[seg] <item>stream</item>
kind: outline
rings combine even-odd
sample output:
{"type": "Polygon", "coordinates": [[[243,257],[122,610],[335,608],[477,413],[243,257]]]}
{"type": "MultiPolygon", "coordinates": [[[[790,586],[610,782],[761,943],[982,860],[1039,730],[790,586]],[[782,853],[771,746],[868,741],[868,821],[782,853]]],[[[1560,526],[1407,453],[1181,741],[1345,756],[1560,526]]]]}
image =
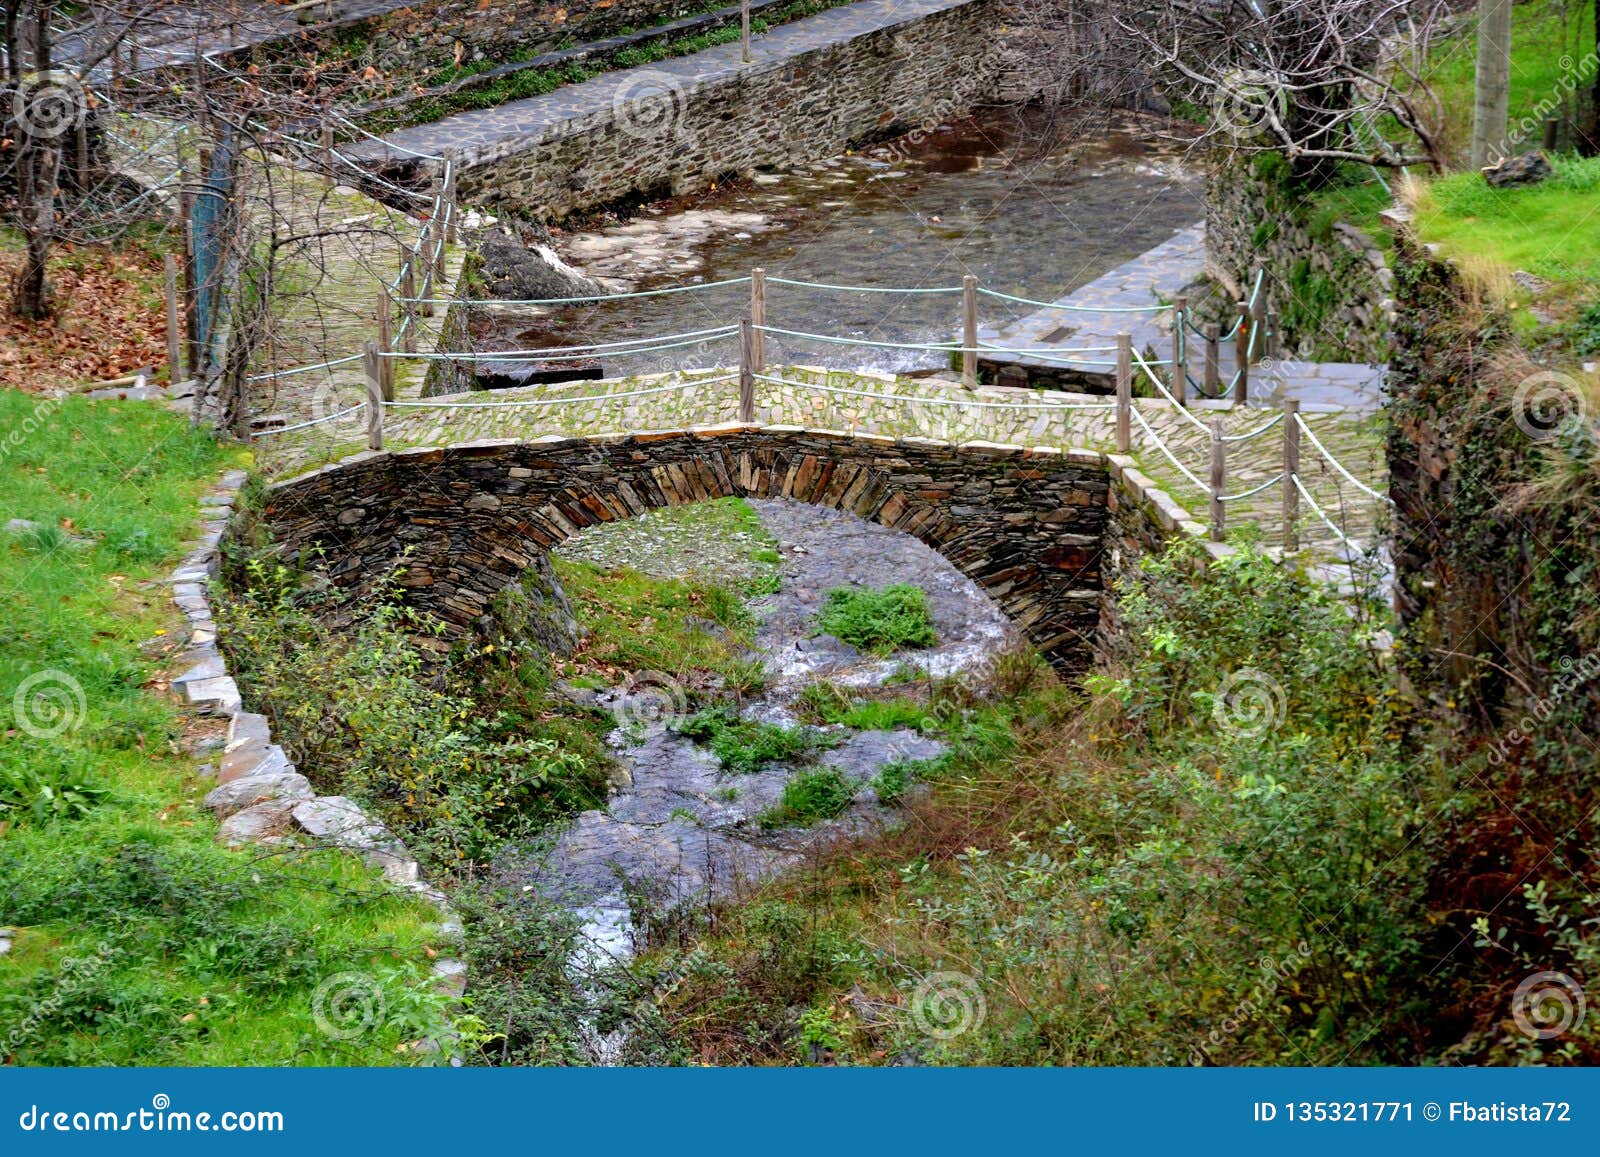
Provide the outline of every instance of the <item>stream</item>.
{"type": "MultiPolygon", "coordinates": [[[[633,713],[624,693],[612,689],[595,697],[623,723],[609,737],[623,780],[605,808],[580,813],[544,851],[507,851],[495,874],[514,891],[532,892],[575,913],[582,928],[571,969],[576,982],[632,957],[644,935],[634,909],[641,904],[655,917],[733,898],[800,861],[809,849],[839,839],[872,834],[897,821],[899,810],[879,800],[872,781],[890,761],[930,759],[945,750],[942,742],[913,729],[853,730],[840,726],[818,727],[824,743],[811,760],[771,764],[751,774],[722,769],[707,748],[661,722],[644,728],[624,725],[633,713]],[[857,791],[846,812],[810,827],[764,830],[759,819],[779,802],[790,776],[804,763],[835,768],[857,791]]],[[[758,621],[753,649],[768,673],[764,690],[741,704],[742,718],[787,726],[799,724],[795,704],[806,687],[822,679],[857,688],[883,685],[909,665],[938,677],[960,677],[981,688],[988,661],[1015,643],[1015,634],[1001,611],[977,587],[937,553],[912,537],[844,513],[784,499],[749,501],[781,555],[779,590],[749,604],[758,621]],[[878,659],[816,630],[816,618],[827,590],[849,584],[880,586],[907,582],[923,589],[938,638],[936,645],[878,659]]],[[[636,570],[681,578],[681,559],[661,567],[639,543],[637,526],[624,548],[636,570]]],[[[560,549],[595,561],[594,540],[620,530],[614,525],[592,528],[560,549]]],[[[615,1043],[593,1040],[590,1047],[598,1063],[614,1053],[615,1043]]],[[[712,557],[730,544],[706,541],[698,547],[712,557]]]]}
{"type": "MultiPolygon", "coordinates": [[[[988,289],[1043,300],[1056,299],[1172,236],[1204,215],[1200,182],[1180,164],[1178,144],[1159,134],[1154,120],[1130,114],[1115,116],[1092,134],[1042,147],[1049,135],[1036,112],[991,109],[973,118],[807,166],[757,174],[748,182],[644,207],[637,217],[555,237],[562,258],[618,293],[747,276],[755,266],[767,271],[767,324],[777,328],[886,342],[947,342],[960,326],[960,293],[828,292],[775,284],[775,278],[856,286],[928,289],[959,286],[968,273],[988,289]]],[[[473,336],[479,350],[556,347],[689,332],[734,323],[750,309],[747,284],[683,293],[566,307],[502,307],[480,312],[473,336]]],[[[842,346],[769,335],[768,361],[909,372],[946,368],[941,352],[842,346]]],[[[604,357],[598,368],[606,377],[735,364],[736,336],[645,354],[604,357]]],[[[984,297],[979,314],[985,323],[1031,309],[984,297]]]]}

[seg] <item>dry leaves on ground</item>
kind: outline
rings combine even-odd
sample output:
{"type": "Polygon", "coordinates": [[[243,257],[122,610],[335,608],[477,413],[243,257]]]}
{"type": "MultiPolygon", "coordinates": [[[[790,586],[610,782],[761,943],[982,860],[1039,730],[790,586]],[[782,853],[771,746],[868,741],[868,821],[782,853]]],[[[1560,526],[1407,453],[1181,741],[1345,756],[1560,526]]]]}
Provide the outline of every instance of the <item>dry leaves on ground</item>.
{"type": "Polygon", "coordinates": [[[21,321],[6,310],[10,286],[21,264],[20,254],[9,245],[0,255],[0,286],[6,300],[0,300],[0,385],[38,393],[120,377],[146,367],[164,367],[166,360],[164,309],[161,296],[162,270],[160,256],[141,247],[127,246],[120,249],[64,247],[51,258],[51,277],[57,305],[56,316],[41,322],[21,321]]]}

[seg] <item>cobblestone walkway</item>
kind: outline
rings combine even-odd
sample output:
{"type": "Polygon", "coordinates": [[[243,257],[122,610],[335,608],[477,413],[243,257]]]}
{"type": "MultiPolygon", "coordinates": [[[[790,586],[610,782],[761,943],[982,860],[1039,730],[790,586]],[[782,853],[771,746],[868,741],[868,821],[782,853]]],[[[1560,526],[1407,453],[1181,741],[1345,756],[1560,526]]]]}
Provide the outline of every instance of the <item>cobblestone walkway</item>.
{"type": "MultiPolygon", "coordinates": [[[[756,421],[900,437],[1114,451],[1113,416],[1105,396],[987,386],[967,392],[955,380],[898,377],[789,366],[757,383],[756,421]]],[[[583,436],[716,425],[737,418],[737,385],[727,371],[704,371],[449,396],[422,402],[414,385],[385,416],[386,449],[437,446],[484,439],[583,436]]],[[[1329,410],[1308,415],[1308,425],[1355,477],[1381,491],[1386,487],[1381,426],[1373,417],[1329,410]]],[[[1353,540],[1369,542],[1379,525],[1378,504],[1344,479],[1307,443],[1302,442],[1301,475],[1313,497],[1353,540]]],[[[271,468],[285,474],[362,451],[365,416],[355,416],[356,430],[335,422],[274,440],[271,468]]],[[[1180,463],[1202,480],[1207,478],[1210,436],[1161,399],[1135,399],[1140,414],[1180,463]]],[[[1282,469],[1281,426],[1250,441],[1229,445],[1226,491],[1239,494],[1270,479],[1282,469]]],[[[1207,495],[1170,462],[1135,422],[1131,456],[1199,522],[1206,518],[1207,495]]],[[[1257,526],[1269,546],[1281,542],[1281,485],[1227,505],[1228,527],[1257,526]]],[[[1261,410],[1203,401],[1191,410],[1202,421],[1220,420],[1229,436],[1260,426],[1266,416],[1261,410]]],[[[1339,559],[1348,553],[1302,501],[1300,540],[1324,558],[1339,559]]]]}
{"type": "Polygon", "coordinates": [[[633,68],[613,71],[539,96],[508,102],[491,108],[461,112],[424,125],[397,130],[380,141],[367,141],[346,151],[354,158],[368,162],[443,156],[447,149],[458,150],[464,166],[502,155],[510,144],[558,134],[564,125],[576,119],[665,100],[675,104],[700,85],[716,82],[750,69],[769,67],[819,48],[921,19],[929,14],[963,6],[976,0],[863,0],[778,27],[752,38],[752,63],[742,64],[740,43],[735,42],[633,68]]]}
{"type": "MultiPolygon", "coordinates": [[[[1118,333],[1129,332],[1134,349],[1153,351],[1159,360],[1171,358],[1172,311],[1135,312],[1158,303],[1167,303],[1204,275],[1204,224],[1198,223],[1043,309],[1010,322],[978,327],[979,344],[1006,349],[1097,350],[1080,358],[1010,353],[981,353],[980,364],[996,370],[1014,364],[1041,376],[1081,377],[1094,389],[1113,389],[1115,354],[1102,348],[1115,346],[1118,333]]],[[[1286,398],[1299,399],[1304,410],[1347,410],[1365,414],[1375,413],[1382,405],[1384,367],[1356,363],[1323,363],[1292,359],[1269,359],[1250,366],[1248,404],[1277,407],[1286,398]]],[[[1186,360],[1193,379],[1204,380],[1204,341],[1192,335],[1186,341],[1186,360]]],[[[1236,360],[1233,341],[1224,339],[1218,352],[1222,382],[1230,380],[1236,360]]]]}

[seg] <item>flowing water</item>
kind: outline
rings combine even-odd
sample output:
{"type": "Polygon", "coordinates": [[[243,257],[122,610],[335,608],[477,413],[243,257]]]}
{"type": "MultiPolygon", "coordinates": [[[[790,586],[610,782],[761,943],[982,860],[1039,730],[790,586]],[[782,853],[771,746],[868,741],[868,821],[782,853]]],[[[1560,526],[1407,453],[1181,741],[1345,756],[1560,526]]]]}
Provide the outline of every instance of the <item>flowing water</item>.
{"type": "MultiPolygon", "coordinates": [[[[783,172],[762,173],[733,187],[647,207],[633,219],[557,237],[563,256],[617,292],[738,278],[761,266],[768,276],[767,323],[776,328],[883,342],[944,343],[959,331],[961,278],[970,273],[987,289],[1052,301],[1146,250],[1202,217],[1201,188],[1151,122],[1130,116],[1085,138],[1042,149],[1038,120],[1015,112],[998,111],[923,134],[783,172]],[[923,291],[915,293],[828,292],[779,284],[777,279],[923,291]]],[[[521,308],[479,325],[478,348],[548,348],[681,333],[734,323],[750,309],[746,285],[590,305],[521,308]]],[[[768,361],[907,371],[945,368],[945,352],[831,345],[772,335],[768,339],[768,361]]],[[[600,357],[604,376],[737,364],[737,339],[723,339],[642,354],[600,357]]],[[[1029,309],[984,297],[980,319],[999,320],[1029,309]]]]}

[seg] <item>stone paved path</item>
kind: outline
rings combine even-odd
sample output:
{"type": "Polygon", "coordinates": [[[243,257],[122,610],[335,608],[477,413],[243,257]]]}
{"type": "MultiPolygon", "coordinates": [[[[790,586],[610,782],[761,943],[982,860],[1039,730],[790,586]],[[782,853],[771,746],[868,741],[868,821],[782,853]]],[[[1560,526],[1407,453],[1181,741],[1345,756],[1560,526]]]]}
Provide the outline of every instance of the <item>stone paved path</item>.
{"type": "Polygon", "coordinates": [[[461,112],[431,123],[398,130],[379,141],[369,141],[347,150],[355,159],[373,162],[443,156],[446,149],[458,150],[465,165],[502,156],[512,144],[559,133],[564,125],[578,118],[661,100],[680,101],[685,93],[744,71],[785,61],[816,49],[921,19],[929,14],[963,6],[976,0],[864,0],[778,27],[752,38],[752,64],[741,63],[741,45],[732,43],[630,69],[616,70],[539,96],[508,102],[492,108],[461,112]]]}
{"type": "MultiPolygon", "coordinates": [[[[1114,451],[1113,417],[1105,396],[989,386],[966,392],[956,380],[785,366],[757,384],[757,421],[901,437],[1114,451]]],[[[417,384],[399,392],[402,404],[386,411],[386,448],[437,446],[481,439],[580,436],[716,425],[736,419],[737,383],[724,371],[713,370],[495,391],[421,400],[417,384]]],[[[1376,418],[1340,410],[1307,414],[1308,426],[1356,477],[1382,492],[1386,485],[1382,430],[1376,418]]],[[[1307,443],[1302,444],[1302,475],[1313,497],[1354,540],[1370,542],[1380,523],[1378,504],[1346,481],[1307,443]]],[[[275,468],[280,474],[339,459],[363,449],[364,417],[356,417],[360,429],[342,429],[342,422],[277,439],[275,468]]],[[[1144,420],[1184,466],[1202,480],[1206,479],[1210,437],[1162,399],[1135,399],[1144,420]]],[[[1229,446],[1226,490],[1243,492],[1273,477],[1281,468],[1281,426],[1250,441],[1229,446]]],[[[1206,517],[1206,494],[1169,461],[1135,422],[1132,455],[1199,522],[1206,517]]],[[[1229,527],[1257,524],[1269,546],[1280,541],[1281,486],[1271,486],[1259,494],[1228,505],[1229,527]]],[[[1220,420],[1230,436],[1258,427],[1270,416],[1259,409],[1205,401],[1192,410],[1202,421],[1220,420]]],[[[1300,540],[1324,558],[1340,557],[1336,537],[1301,503],[1300,540]]]]}
{"type": "MultiPolygon", "coordinates": [[[[1170,359],[1172,312],[1166,308],[1148,312],[1147,307],[1169,302],[1204,274],[1204,224],[1198,223],[1043,309],[1006,323],[979,326],[979,345],[1009,349],[1089,350],[1115,345],[1118,333],[1129,332],[1135,350],[1152,351],[1158,359],[1170,359]]],[[[1384,367],[1356,363],[1321,363],[1292,359],[1274,359],[1250,366],[1248,404],[1276,407],[1286,398],[1299,398],[1303,410],[1348,410],[1365,414],[1375,413],[1382,405],[1384,367]]],[[[980,365],[997,371],[1007,366],[1023,367],[1032,379],[1083,385],[1103,393],[1114,388],[1114,352],[1100,351],[1077,358],[1044,354],[980,353],[980,365]]],[[[1186,360],[1193,379],[1204,380],[1204,341],[1190,334],[1186,344],[1186,360]]],[[[1222,341],[1219,352],[1220,374],[1224,384],[1231,378],[1236,361],[1233,341],[1222,341]]]]}

